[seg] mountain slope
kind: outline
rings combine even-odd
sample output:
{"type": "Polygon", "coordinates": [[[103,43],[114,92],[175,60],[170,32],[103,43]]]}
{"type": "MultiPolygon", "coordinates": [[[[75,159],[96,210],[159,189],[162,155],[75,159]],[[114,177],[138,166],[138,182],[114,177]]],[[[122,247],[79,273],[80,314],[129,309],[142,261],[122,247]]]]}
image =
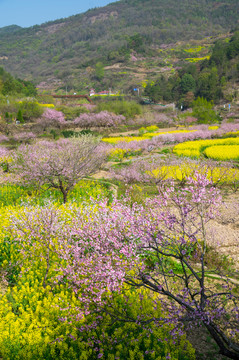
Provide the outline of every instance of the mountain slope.
{"type": "MultiPolygon", "coordinates": [[[[180,40],[199,39],[210,36],[215,36],[226,32],[237,25],[239,16],[238,0],[143,0],[122,0],[104,7],[87,11],[86,13],[28,28],[14,28],[14,31],[0,31],[0,66],[14,74],[37,82],[52,79],[56,84],[60,81],[79,88],[86,88],[90,77],[94,80],[93,76],[96,64],[101,62],[104,67],[119,63],[127,64],[132,53],[136,53],[145,58],[157,56],[160,45],[175,42],[180,40]],[[79,77],[78,81],[71,79],[79,77]]],[[[99,81],[96,73],[95,82],[99,81]]]]}
{"type": "Polygon", "coordinates": [[[6,26],[2,28],[0,28],[0,36],[7,34],[8,34],[12,33],[11,34],[21,29],[21,27],[17,25],[9,25],[11,26],[6,26]]]}

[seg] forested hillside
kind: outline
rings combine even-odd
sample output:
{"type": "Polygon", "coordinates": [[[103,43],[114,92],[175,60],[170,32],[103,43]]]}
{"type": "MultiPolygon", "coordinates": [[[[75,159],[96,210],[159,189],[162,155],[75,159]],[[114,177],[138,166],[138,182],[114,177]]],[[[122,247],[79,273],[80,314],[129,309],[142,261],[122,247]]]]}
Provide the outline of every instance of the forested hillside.
{"type": "Polygon", "coordinates": [[[73,88],[77,91],[85,91],[92,86],[97,87],[115,87],[120,83],[121,88],[125,89],[125,83],[132,84],[136,82],[134,77],[124,76],[129,71],[124,69],[115,74],[108,71],[107,67],[117,65],[118,67],[135,65],[135,61],[148,59],[159,60],[153,64],[146,62],[143,66],[154,68],[167,65],[167,61],[159,62],[162,56],[161,51],[171,43],[171,48],[179,41],[186,42],[193,39],[197,41],[211,37],[218,36],[231,30],[238,25],[238,0],[226,0],[222,1],[208,0],[156,0],[122,0],[103,7],[90,10],[85,13],[28,28],[23,28],[12,26],[0,29],[0,65],[12,73],[28,80],[34,80],[36,84],[42,81],[48,81],[56,89],[67,85],[69,90],[73,88]]]}
{"type": "Polygon", "coordinates": [[[18,78],[14,78],[11,74],[7,72],[1,67],[0,68],[0,94],[5,95],[3,96],[13,95],[28,96],[32,96],[36,95],[36,89],[34,85],[29,81],[26,81],[18,78]]]}
{"type": "Polygon", "coordinates": [[[210,101],[218,102],[220,99],[225,98],[230,101],[238,96],[235,84],[239,84],[239,31],[237,31],[230,39],[218,40],[213,47],[211,56],[207,59],[200,61],[200,64],[190,63],[189,65],[185,65],[172,75],[166,77],[162,75],[156,82],[148,83],[144,93],[154,102],[164,101],[169,102],[177,102],[179,106],[186,108],[192,105],[194,98],[201,97],[210,101]],[[229,89],[230,94],[227,93],[229,89]],[[233,92],[233,86],[235,87],[233,92]]]}

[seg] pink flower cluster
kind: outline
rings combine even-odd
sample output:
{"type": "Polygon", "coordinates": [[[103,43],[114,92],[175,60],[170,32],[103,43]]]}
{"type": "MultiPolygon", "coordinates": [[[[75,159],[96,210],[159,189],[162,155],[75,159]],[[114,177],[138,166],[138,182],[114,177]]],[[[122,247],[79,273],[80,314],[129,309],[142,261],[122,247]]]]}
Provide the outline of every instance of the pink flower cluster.
{"type": "Polygon", "coordinates": [[[46,184],[50,187],[58,189],[62,192],[64,202],[67,202],[67,195],[69,191],[76,183],[80,179],[95,172],[100,166],[104,160],[106,146],[102,145],[98,145],[98,140],[92,137],[87,136],[74,139],[61,139],[55,142],[53,141],[40,141],[32,145],[21,145],[14,155],[13,169],[21,176],[23,181],[29,183],[36,183],[40,186],[46,184]]]}
{"type": "MultiPolygon", "coordinates": [[[[81,304],[78,313],[78,319],[96,310],[107,309],[109,303],[110,314],[114,317],[114,306],[110,302],[111,292],[120,292],[124,282],[136,289],[146,288],[151,290],[156,296],[149,296],[155,305],[159,302],[164,311],[159,319],[155,319],[154,314],[148,313],[145,322],[141,314],[135,314],[135,318],[126,319],[126,321],[133,321],[143,326],[151,321],[161,324],[165,322],[172,325],[172,332],[175,331],[175,325],[186,323],[204,325],[215,339],[215,331],[229,342],[234,329],[238,330],[239,315],[238,300],[229,285],[230,278],[218,280],[214,282],[205,275],[207,234],[205,230],[206,224],[217,216],[221,201],[221,196],[208,179],[202,175],[195,173],[193,178],[188,178],[184,187],[178,188],[173,181],[165,185],[163,182],[159,189],[159,195],[145,200],[145,205],[130,204],[127,198],[120,201],[115,198],[109,207],[108,200],[93,203],[85,207],[69,209],[70,216],[53,207],[43,208],[25,209],[20,218],[11,219],[11,230],[15,240],[21,243],[22,251],[34,261],[44,258],[46,266],[43,286],[63,282],[73,289],[81,304]],[[225,288],[218,288],[218,282],[225,283],[225,288]],[[199,259],[199,264],[195,264],[195,259],[199,259]]],[[[117,319],[126,314],[115,313],[117,319]]],[[[218,277],[223,274],[214,269],[218,277]]]]}
{"type": "Polygon", "coordinates": [[[2,134],[0,134],[0,143],[9,141],[8,137],[2,134]]]}
{"type": "Polygon", "coordinates": [[[83,104],[82,106],[89,111],[93,111],[96,107],[97,106],[92,104],[86,103],[88,104],[83,104]]]}
{"type": "Polygon", "coordinates": [[[8,157],[10,152],[9,151],[7,148],[0,146],[0,159],[3,158],[8,157]]]}
{"type": "Polygon", "coordinates": [[[136,61],[138,60],[137,57],[132,54],[131,55],[131,61],[135,62],[136,61]]]}
{"type": "Polygon", "coordinates": [[[81,114],[79,117],[74,120],[74,124],[82,128],[103,127],[112,127],[117,126],[121,124],[125,121],[125,117],[122,115],[117,115],[113,113],[111,113],[107,111],[102,111],[98,113],[89,113],[91,114],[85,113],[81,114]]]}
{"type": "Polygon", "coordinates": [[[135,120],[131,120],[127,123],[132,124],[133,124],[137,123],[138,127],[139,125],[144,126],[153,125],[157,124],[164,127],[173,126],[175,125],[175,120],[163,113],[162,113],[152,112],[154,113],[149,113],[144,115],[144,117],[138,118],[137,118],[136,122],[135,120]]]}
{"type": "Polygon", "coordinates": [[[17,141],[22,142],[26,142],[28,141],[36,138],[36,135],[34,133],[30,132],[21,132],[23,133],[19,133],[15,135],[14,136],[14,140],[17,141]]]}
{"type": "Polygon", "coordinates": [[[54,109],[49,109],[48,107],[44,113],[41,118],[40,117],[37,121],[38,124],[42,126],[44,130],[45,130],[50,127],[60,127],[65,124],[66,124],[65,118],[63,113],[54,109]]]}

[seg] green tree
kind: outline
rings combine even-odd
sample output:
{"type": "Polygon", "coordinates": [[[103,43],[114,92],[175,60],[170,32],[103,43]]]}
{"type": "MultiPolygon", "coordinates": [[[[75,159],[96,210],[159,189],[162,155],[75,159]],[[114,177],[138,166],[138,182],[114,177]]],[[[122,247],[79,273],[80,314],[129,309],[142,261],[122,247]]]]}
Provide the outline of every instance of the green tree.
{"type": "Polygon", "coordinates": [[[192,75],[187,73],[185,73],[182,78],[180,83],[182,91],[184,94],[188,92],[193,92],[195,91],[196,83],[192,75]]]}
{"type": "Polygon", "coordinates": [[[154,85],[147,85],[144,92],[152,101],[156,103],[160,101],[168,101],[168,102],[173,100],[176,91],[175,91],[177,83],[177,77],[171,77],[167,79],[163,76],[161,76],[154,85]]]}
{"type": "Polygon", "coordinates": [[[104,67],[102,63],[101,62],[97,62],[99,63],[96,63],[95,68],[95,76],[99,82],[100,81],[104,78],[104,67]]]}
{"type": "Polygon", "coordinates": [[[213,46],[213,51],[209,61],[209,65],[213,65],[219,67],[219,69],[223,69],[228,61],[227,54],[227,43],[224,41],[220,40],[216,42],[214,48],[213,46]]]}
{"type": "Polygon", "coordinates": [[[197,118],[198,119],[198,123],[215,123],[221,120],[220,119],[220,118],[216,113],[213,108],[214,108],[214,102],[212,101],[206,101],[208,100],[202,97],[198,97],[195,101],[193,101],[192,107],[193,109],[192,116],[197,118]]]}
{"type": "Polygon", "coordinates": [[[20,108],[17,114],[17,119],[20,123],[24,123],[24,119],[23,118],[21,109],[20,108]]]}
{"type": "Polygon", "coordinates": [[[20,104],[20,108],[24,121],[29,121],[33,119],[38,118],[43,114],[44,110],[42,107],[40,107],[38,103],[34,101],[24,101],[20,104]]]}
{"type": "Polygon", "coordinates": [[[232,38],[231,39],[229,43],[227,51],[227,56],[228,54],[229,59],[235,58],[238,54],[239,56],[239,31],[236,31],[232,38]]]}
{"type": "Polygon", "coordinates": [[[210,69],[206,69],[199,75],[197,85],[197,96],[202,97],[208,100],[209,101],[211,100],[216,101],[222,97],[222,88],[218,74],[217,67],[214,67],[210,69]]]}

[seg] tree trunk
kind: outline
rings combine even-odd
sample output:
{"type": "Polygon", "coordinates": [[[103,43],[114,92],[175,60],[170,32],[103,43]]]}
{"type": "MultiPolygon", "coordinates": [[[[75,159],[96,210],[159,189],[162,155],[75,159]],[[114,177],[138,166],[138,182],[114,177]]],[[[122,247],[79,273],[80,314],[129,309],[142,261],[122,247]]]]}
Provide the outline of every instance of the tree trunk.
{"type": "Polygon", "coordinates": [[[228,345],[225,340],[226,339],[223,339],[219,332],[215,330],[215,327],[211,324],[204,324],[209,332],[211,336],[215,341],[217,344],[220,350],[219,353],[229,358],[229,359],[238,360],[239,360],[239,346],[235,344],[231,343],[231,342],[228,338],[228,345]]]}
{"type": "Polygon", "coordinates": [[[63,190],[62,192],[63,198],[63,203],[65,204],[67,201],[67,192],[63,190]]]}

